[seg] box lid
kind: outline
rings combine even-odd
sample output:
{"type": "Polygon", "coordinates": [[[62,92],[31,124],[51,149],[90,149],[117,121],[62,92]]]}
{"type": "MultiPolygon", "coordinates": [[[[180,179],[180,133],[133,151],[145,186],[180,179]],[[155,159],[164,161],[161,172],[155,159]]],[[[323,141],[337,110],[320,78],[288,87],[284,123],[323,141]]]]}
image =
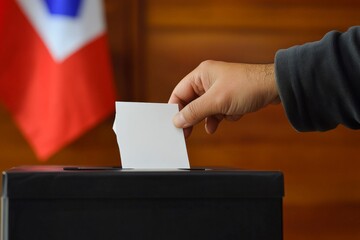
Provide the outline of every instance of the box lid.
{"type": "Polygon", "coordinates": [[[85,198],[281,198],[284,194],[283,174],[278,171],[255,171],[235,170],[213,169],[184,169],[163,171],[159,170],[148,171],[124,169],[119,168],[46,166],[29,166],[27,167],[19,167],[11,169],[3,173],[3,187],[2,196],[12,199],[28,198],[32,199],[85,198]]]}

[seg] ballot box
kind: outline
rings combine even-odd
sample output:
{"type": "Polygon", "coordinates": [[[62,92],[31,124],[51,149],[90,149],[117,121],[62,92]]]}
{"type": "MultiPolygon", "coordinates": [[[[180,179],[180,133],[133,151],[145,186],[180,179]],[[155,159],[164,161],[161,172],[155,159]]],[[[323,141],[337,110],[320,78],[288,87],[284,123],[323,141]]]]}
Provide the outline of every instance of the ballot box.
{"type": "Polygon", "coordinates": [[[283,176],[281,172],[201,169],[154,170],[150,171],[114,168],[46,166],[16,167],[3,173],[1,234],[3,240],[103,240],[235,240],[277,240],[282,239],[282,218],[283,176]]]}

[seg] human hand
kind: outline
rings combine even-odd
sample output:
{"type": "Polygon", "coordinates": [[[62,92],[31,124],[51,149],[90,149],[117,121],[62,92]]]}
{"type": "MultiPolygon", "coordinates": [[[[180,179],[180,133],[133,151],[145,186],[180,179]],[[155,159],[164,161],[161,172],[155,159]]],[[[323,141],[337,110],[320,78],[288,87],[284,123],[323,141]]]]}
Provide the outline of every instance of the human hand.
{"type": "Polygon", "coordinates": [[[231,63],[207,60],[203,62],[195,69],[181,80],[175,88],[170,96],[169,103],[178,103],[181,111],[174,117],[173,121],[176,127],[180,128],[184,128],[186,138],[191,134],[192,126],[205,119],[205,128],[207,133],[211,134],[215,132],[220,122],[224,119],[232,121],[240,119],[244,114],[256,111],[265,106],[271,103],[276,103],[280,101],[275,81],[274,64],[253,64],[231,63]]]}

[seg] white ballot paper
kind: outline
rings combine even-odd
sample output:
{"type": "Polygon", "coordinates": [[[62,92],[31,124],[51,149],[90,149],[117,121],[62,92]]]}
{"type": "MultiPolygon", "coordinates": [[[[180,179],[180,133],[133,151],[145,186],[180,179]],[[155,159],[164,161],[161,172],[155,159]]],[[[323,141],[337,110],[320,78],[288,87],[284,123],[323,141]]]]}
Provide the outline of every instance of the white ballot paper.
{"type": "Polygon", "coordinates": [[[177,104],[153,103],[125,102],[116,102],[116,114],[113,129],[116,134],[119,147],[122,165],[123,168],[158,169],[183,168],[189,168],[189,164],[184,135],[182,129],[176,128],[173,124],[172,119],[179,110],[177,104]]]}

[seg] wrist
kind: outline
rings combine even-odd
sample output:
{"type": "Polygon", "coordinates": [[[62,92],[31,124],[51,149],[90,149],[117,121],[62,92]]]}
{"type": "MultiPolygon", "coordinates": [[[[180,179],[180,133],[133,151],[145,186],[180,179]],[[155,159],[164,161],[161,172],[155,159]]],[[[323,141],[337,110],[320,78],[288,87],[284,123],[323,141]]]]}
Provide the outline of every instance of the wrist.
{"type": "Polygon", "coordinates": [[[271,64],[264,64],[264,83],[266,84],[268,92],[267,91],[268,99],[268,103],[272,104],[276,104],[280,103],[280,99],[278,91],[277,82],[276,84],[275,68],[273,63],[271,64]]]}

